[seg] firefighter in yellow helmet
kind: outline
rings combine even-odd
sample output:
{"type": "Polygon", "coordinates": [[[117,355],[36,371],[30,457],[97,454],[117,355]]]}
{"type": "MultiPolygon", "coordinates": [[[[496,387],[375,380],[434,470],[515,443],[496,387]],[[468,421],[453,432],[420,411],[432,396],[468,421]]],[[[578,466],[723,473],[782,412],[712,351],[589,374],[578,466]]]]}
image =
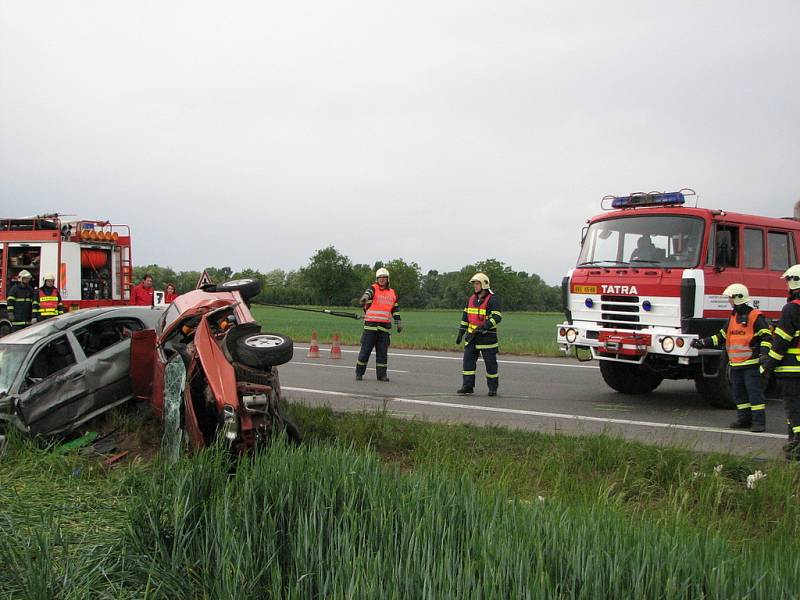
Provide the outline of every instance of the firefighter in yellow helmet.
{"type": "Polygon", "coordinates": [[[785,447],[787,460],[800,460],[800,265],[794,265],[784,272],[782,276],[786,281],[788,292],[788,301],[783,308],[778,322],[774,330],[768,356],[762,361],[761,373],[768,376],[772,371],[780,382],[780,386],[786,412],[789,440],[785,447]]]}
{"type": "Polygon", "coordinates": [[[728,286],[722,293],[728,297],[732,310],[728,323],[720,331],[708,338],[694,340],[691,345],[698,349],[725,346],[729,362],[729,374],[732,395],[737,408],[737,418],[729,427],[736,429],[749,429],[753,432],[765,432],[765,401],[763,387],[759,371],[760,358],[769,351],[771,334],[768,322],[761,312],[748,304],[750,299],[748,289],[742,284],[736,283],[728,286]]]}
{"type": "Polygon", "coordinates": [[[364,309],[364,328],[361,339],[361,346],[357,360],[356,369],[356,380],[361,381],[366,371],[368,361],[374,347],[375,348],[377,381],[388,382],[388,350],[390,343],[391,322],[394,320],[398,333],[402,331],[402,323],[397,302],[398,298],[397,294],[389,285],[389,270],[380,267],[376,272],[376,282],[369,287],[360,298],[360,303],[364,309]]]}
{"type": "Polygon", "coordinates": [[[464,341],[464,350],[462,372],[462,387],[457,390],[457,394],[472,394],[474,390],[477,361],[479,355],[483,356],[486,372],[489,396],[496,396],[499,385],[499,376],[497,360],[498,347],[497,326],[502,319],[499,300],[491,290],[488,276],[479,272],[474,275],[470,281],[474,292],[470,297],[464,310],[455,343],[459,345],[464,341]]]}
{"type": "Polygon", "coordinates": [[[40,319],[46,319],[63,314],[65,311],[64,306],[57,287],[55,285],[55,276],[49,273],[44,275],[42,285],[38,291],[38,302],[40,319]]]}

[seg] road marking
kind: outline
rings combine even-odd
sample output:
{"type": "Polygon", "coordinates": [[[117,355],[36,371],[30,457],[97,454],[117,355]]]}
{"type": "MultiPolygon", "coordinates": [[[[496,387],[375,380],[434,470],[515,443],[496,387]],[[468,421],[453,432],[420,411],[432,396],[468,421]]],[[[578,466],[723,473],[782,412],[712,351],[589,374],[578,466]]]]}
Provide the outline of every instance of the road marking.
{"type": "MultiPolygon", "coordinates": [[[[514,360],[498,359],[497,362],[504,364],[535,366],[561,367],[574,368],[599,369],[599,366],[593,365],[583,365],[542,362],[524,361],[514,360]]],[[[414,354],[390,352],[388,356],[418,358],[428,359],[428,358],[444,360],[462,361],[462,356],[455,357],[425,354],[414,354]]],[[[343,348],[342,352],[349,353],[358,354],[359,351],[353,350],[344,350],[343,348]]],[[[294,346],[295,350],[307,350],[309,347],[294,346]]]]}
{"type": "Polygon", "coordinates": [[[723,433],[733,435],[737,435],[783,439],[786,434],[761,433],[712,427],[686,425],[589,416],[571,414],[555,413],[476,405],[430,401],[390,396],[384,397],[353,393],[282,386],[283,390],[305,393],[373,400],[377,402],[395,402],[467,410],[529,416],[553,418],[578,421],[596,422],[625,425],[630,425],[711,433],[723,433]]]}
{"type": "MultiPolygon", "coordinates": [[[[300,362],[292,361],[292,363],[290,364],[305,365],[333,368],[337,368],[354,370],[353,366],[338,365],[334,365],[319,363],[304,362],[300,362]]],[[[400,370],[388,369],[388,372],[401,373],[407,373],[410,371],[400,370]]]]}

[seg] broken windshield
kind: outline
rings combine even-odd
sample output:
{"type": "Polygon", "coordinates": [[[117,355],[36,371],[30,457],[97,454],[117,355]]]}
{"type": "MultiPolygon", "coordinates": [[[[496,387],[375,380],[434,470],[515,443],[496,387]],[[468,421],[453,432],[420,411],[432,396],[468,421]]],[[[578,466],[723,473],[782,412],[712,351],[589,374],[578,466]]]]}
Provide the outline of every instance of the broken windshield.
{"type": "Polygon", "coordinates": [[[11,387],[20,369],[24,359],[28,353],[30,346],[14,344],[0,344],[0,394],[7,393],[11,387]]]}
{"type": "Polygon", "coordinates": [[[590,225],[583,242],[577,266],[614,266],[692,268],[698,264],[703,236],[703,220],[694,217],[671,215],[641,215],[643,216],[619,217],[595,222],[590,225]]]}

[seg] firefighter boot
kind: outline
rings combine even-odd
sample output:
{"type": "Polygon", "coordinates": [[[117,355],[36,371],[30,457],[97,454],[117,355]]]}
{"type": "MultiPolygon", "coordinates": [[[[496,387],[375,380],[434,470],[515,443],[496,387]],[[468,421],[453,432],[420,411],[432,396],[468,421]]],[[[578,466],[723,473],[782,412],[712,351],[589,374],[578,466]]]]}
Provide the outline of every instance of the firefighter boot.
{"type": "Polygon", "coordinates": [[[793,439],[787,446],[785,454],[786,459],[792,461],[800,461],[800,439],[796,434],[793,439]]]}
{"type": "Polygon", "coordinates": [[[470,394],[474,393],[474,388],[472,387],[462,386],[462,387],[458,389],[456,393],[459,394],[470,394]]]}
{"type": "Polygon", "coordinates": [[[729,425],[729,428],[734,429],[750,429],[753,423],[752,422],[751,405],[749,403],[737,405],[737,419],[729,425]]]}
{"type": "Polygon", "coordinates": [[[756,432],[758,433],[765,432],[765,409],[762,407],[765,405],[760,405],[760,408],[756,409],[751,409],[751,420],[752,424],[750,430],[752,432],[756,432]]]}

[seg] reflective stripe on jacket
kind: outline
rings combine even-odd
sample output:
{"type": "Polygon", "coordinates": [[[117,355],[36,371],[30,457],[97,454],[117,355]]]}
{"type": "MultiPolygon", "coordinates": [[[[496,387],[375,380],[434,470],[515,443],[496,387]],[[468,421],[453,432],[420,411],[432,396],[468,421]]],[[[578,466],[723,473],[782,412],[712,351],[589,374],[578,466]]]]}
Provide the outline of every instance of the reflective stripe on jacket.
{"type": "Polygon", "coordinates": [[[746,324],[743,324],[738,321],[738,315],[732,314],[729,321],[726,338],[726,348],[731,366],[738,366],[755,365],[759,363],[758,354],[754,353],[754,348],[750,345],[755,335],[755,322],[762,313],[756,309],[749,311],[746,324]]]}
{"type": "Polygon", "coordinates": [[[364,322],[390,323],[392,319],[392,311],[396,304],[397,300],[397,293],[391,288],[382,289],[378,284],[372,284],[373,295],[371,304],[367,308],[364,318],[364,322]]]}
{"type": "Polygon", "coordinates": [[[800,307],[800,300],[794,298],[784,306],[780,319],[774,330],[772,346],[768,354],[769,360],[768,368],[774,367],[774,371],[778,376],[793,377],[800,376],[800,321],[798,311],[800,307]]]}
{"type": "Polygon", "coordinates": [[[53,287],[47,288],[43,287],[39,289],[39,296],[38,300],[39,304],[39,313],[42,319],[43,318],[53,317],[64,313],[64,308],[60,297],[57,288],[53,287]]]}

